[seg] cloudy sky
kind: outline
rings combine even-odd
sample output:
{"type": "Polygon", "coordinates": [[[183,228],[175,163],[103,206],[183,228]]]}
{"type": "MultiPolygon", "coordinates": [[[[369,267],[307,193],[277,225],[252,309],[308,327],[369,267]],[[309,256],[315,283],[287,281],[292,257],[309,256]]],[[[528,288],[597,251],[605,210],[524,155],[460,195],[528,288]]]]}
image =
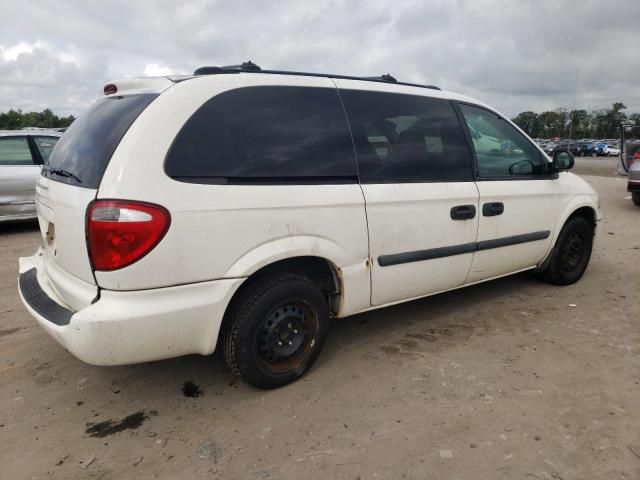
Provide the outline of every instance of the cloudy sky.
{"type": "Polygon", "coordinates": [[[375,75],[389,72],[400,80],[432,84],[484,100],[510,116],[524,110],[570,108],[578,75],[576,108],[599,109],[621,100],[631,112],[640,112],[640,0],[510,0],[324,1],[202,0],[196,1],[136,0],[68,1],[62,0],[0,0],[0,112],[16,107],[26,111],[50,108],[57,114],[78,114],[97,97],[108,80],[120,77],[192,72],[196,66],[234,64],[250,59],[264,68],[321,71],[354,75],[375,75]]]}

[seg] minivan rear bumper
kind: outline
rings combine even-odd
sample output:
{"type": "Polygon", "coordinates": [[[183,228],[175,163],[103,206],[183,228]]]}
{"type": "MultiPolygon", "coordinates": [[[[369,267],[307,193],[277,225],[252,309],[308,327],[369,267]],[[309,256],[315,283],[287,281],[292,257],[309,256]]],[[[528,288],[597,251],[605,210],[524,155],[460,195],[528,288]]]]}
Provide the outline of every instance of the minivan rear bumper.
{"type": "Polygon", "coordinates": [[[43,270],[37,267],[42,257],[20,258],[21,272],[19,282],[19,294],[27,310],[48,333],[72,354],[84,362],[95,365],[120,365],[164,359],[190,354],[208,354],[214,351],[223,316],[229,301],[243,279],[226,279],[150,290],[124,291],[101,290],[99,299],[84,309],[73,311],[42,286],[47,281],[42,278],[43,270]]]}

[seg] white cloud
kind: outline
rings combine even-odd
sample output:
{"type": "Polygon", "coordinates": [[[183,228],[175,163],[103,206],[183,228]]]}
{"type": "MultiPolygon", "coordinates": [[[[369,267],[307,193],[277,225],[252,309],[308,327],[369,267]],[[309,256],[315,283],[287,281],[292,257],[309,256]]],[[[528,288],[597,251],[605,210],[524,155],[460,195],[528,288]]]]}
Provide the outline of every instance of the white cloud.
{"type": "Polygon", "coordinates": [[[143,74],[146,76],[167,76],[176,73],[172,68],[162,65],[157,64],[147,64],[144,69],[143,74]]]}
{"type": "Polygon", "coordinates": [[[8,47],[0,46],[0,50],[2,54],[2,57],[5,62],[13,61],[17,60],[18,56],[23,53],[31,53],[35,47],[35,44],[29,44],[22,42],[21,43],[8,47]]]}

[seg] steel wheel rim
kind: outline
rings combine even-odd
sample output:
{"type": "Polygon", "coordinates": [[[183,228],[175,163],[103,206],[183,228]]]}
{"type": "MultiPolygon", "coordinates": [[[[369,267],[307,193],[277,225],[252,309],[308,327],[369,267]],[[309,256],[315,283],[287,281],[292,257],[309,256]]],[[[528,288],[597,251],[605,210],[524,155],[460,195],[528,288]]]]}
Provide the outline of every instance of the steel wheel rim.
{"type": "Polygon", "coordinates": [[[583,236],[576,232],[571,234],[565,243],[563,248],[563,252],[561,264],[564,272],[572,272],[581,264],[585,251],[585,244],[583,236]]]}
{"type": "Polygon", "coordinates": [[[309,304],[301,300],[285,302],[273,309],[269,314],[265,316],[259,327],[256,337],[256,356],[260,365],[267,371],[273,373],[284,373],[298,369],[306,364],[314,349],[319,328],[317,315],[309,304]]]}

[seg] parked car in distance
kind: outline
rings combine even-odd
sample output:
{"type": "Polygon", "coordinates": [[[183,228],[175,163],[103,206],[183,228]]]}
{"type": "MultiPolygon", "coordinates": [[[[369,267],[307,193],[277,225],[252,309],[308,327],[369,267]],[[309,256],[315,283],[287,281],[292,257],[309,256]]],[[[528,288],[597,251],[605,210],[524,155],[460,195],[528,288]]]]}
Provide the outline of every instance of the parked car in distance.
{"type": "Polygon", "coordinates": [[[9,130],[0,132],[0,222],[36,219],[35,200],[35,188],[43,163],[46,162],[61,134],[45,130],[9,130]]]}
{"type": "Polygon", "coordinates": [[[620,149],[617,147],[613,145],[607,145],[604,149],[603,154],[607,156],[618,156],[620,153],[620,149]]]}
{"type": "Polygon", "coordinates": [[[596,142],[594,145],[595,154],[598,155],[606,155],[606,150],[608,146],[608,144],[604,142],[596,142]]]}
{"type": "Polygon", "coordinates": [[[275,388],[296,380],[309,369],[322,350],[331,318],[339,318],[528,270],[536,270],[549,283],[566,286],[579,280],[587,268],[599,214],[597,193],[581,178],[566,171],[574,165],[572,154],[558,150],[550,160],[516,125],[487,105],[470,98],[433,87],[401,83],[387,75],[375,78],[265,71],[250,63],[235,67],[202,67],[189,77],[129,79],[105,85],[105,94],[71,125],[55,149],[37,184],[38,214],[44,243],[33,256],[20,259],[19,293],[26,308],[40,325],[74,355],[91,364],[110,365],[144,362],[194,353],[209,354],[219,345],[231,370],[258,388],[275,388]]]}
{"type": "Polygon", "coordinates": [[[592,142],[582,142],[577,145],[579,145],[579,149],[577,154],[581,156],[596,156],[597,154],[596,148],[596,144],[592,142]]]}
{"type": "Polygon", "coordinates": [[[549,153],[552,156],[555,152],[566,151],[570,152],[573,156],[577,156],[582,155],[582,146],[575,142],[560,142],[555,144],[549,153]]]}

